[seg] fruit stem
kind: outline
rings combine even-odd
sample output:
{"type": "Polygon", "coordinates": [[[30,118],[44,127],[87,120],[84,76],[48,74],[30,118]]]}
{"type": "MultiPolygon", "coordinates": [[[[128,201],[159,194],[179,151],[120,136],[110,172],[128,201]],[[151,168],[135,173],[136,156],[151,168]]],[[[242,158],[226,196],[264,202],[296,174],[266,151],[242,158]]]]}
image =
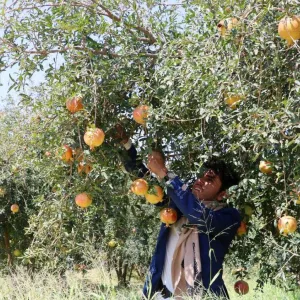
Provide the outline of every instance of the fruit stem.
{"type": "Polygon", "coordinates": [[[78,124],[77,123],[78,136],[80,147],[80,149],[83,149],[81,140],[80,129],[78,124]]]}

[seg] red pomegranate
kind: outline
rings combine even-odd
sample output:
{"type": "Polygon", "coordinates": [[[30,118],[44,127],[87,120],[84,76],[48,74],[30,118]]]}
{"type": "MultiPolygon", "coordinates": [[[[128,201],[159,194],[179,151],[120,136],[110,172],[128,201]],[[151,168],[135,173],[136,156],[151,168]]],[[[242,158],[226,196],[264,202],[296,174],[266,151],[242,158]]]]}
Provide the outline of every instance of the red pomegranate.
{"type": "Polygon", "coordinates": [[[174,224],[177,220],[177,213],[175,209],[171,208],[165,208],[160,211],[160,218],[161,222],[165,223],[168,228],[171,224],[174,224]]]}
{"type": "Polygon", "coordinates": [[[61,158],[63,161],[67,163],[73,160],[73,152],[71,147],[67,145],[64,145],[63,147],[64,151],[61,158]]]}
{"type": "Polygon", "coordinates": [[[85,193],[78,194],[75,198],[75,203],[82,208],[85,208],[91,205],[92,203],[92,199],[90,195],[84,192],[85,193]]]}
{"type": "Polygon", "coordinates": [[[14,215],[15,213],[19,212],[19,208],[18,204],[14,204],[12,205],[11,206],[11,210],[14,215]]]}
{"type": "Polygon", "coordinates": [[[242,235],[246,234],[247,230],[247,227],[245,222],[241,221],[240,227],[237,229],[237,234],[238,236],[242,236],[242,235]]]}
{"type": "Polygon", "coordinates": [[[146,120],[148,116],[148,112],[149,108],[147,105],[141,105],[137,107],[136,107],[133,112],[133,119],[138,123],[142,125],[144,125],[146,124],[146,120]]]}
{"type": "Polygon", "coordinates": [[[92,166],[90,164],[82,162],[81,161],[78,165],[78,166],[77,170],[79,174],[85,173],[87,175],[91,172],[92,168],[92,166]]]}
{"type": "Polygon", "coordinates": [[[248,293],[249,291],[249,287],[248,283],[242,280],[237,281],[234,285],[234,288],[235,292],[241,295],[244,295],[248,293]]]}
{"type": "Polygon", "coordinates": [[[81,96],[77,96],[67,100],[66,102],[66,106],[68,110],[72,113],[75,113],[83,109],[82,98],[81,96]]]}

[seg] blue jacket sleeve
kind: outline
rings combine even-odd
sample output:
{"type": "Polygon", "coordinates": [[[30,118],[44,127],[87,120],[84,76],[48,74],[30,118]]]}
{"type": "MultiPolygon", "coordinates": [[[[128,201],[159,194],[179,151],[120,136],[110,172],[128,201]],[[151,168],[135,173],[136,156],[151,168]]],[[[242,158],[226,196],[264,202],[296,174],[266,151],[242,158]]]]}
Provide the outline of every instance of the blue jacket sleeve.
{"type": "Polygon", "coordinates": [[[215,211],[204,206],[192,193],[190,189],[186,189],[184,185],[177,176],[170,183],[170,187],[168,187],[168,194],[176,205],[183,215],[187,217],[190,223],[197,225],[200,230],[206,233],[215,235],[224,233],[225,234],[232,233],[230,234],[235,234],[237,229],[240,225],[240,214],[236,209],[232,208],[225,208],[215,211]]]}

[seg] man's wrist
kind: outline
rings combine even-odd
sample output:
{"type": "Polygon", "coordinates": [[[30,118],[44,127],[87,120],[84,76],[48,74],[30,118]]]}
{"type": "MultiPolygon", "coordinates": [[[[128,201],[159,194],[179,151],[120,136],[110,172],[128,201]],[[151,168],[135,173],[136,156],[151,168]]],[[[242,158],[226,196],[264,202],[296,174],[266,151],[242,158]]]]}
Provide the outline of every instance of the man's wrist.
{"type": "Polygon", "coordinates": [[[164,180],[167,182],[172,180],[177,176],[174,172],[170,171],[167,171],[166,175],[164,176],[164,180]]]}
{"type": "Polygon", "coordinates": [[[132,143],[131,139],[127,139],[129,140],[125,143],[123,145],[126,150],[129,150],[131,148],[132,144],[132,143]]]}

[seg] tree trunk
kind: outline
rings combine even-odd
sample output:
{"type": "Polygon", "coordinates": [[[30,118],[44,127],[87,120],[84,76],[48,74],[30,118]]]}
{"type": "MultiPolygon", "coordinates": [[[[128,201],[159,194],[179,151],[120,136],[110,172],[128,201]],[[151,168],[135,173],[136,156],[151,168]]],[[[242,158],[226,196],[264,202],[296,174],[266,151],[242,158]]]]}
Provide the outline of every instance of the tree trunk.
{"type": "Polygon", "coordinates": [[[13,257],[11,253],[9,238],[9,234],[8,229],[6,225],[3,225],[4,233],[4,237],[5,249],[8,257],[7,261],[7,265],[10,266],[12,266],[13,262],[13,257]]]}

